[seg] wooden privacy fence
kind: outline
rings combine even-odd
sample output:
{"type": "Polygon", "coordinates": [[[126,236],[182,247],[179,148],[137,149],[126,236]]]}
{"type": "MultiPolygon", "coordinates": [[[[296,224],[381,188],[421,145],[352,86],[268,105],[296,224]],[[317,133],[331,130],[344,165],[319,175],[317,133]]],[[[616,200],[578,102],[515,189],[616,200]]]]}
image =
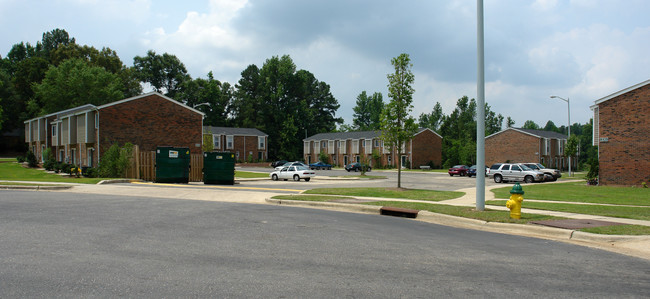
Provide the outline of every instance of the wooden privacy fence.
{"type": "MultiPolygon", "coordinates": [[[[156,151],[140,151],[137,145],[133,147],[133,155],[130,168],[126,172],[126,178],[140,179],[146,181],[155,181],[155,169],[156,151]]],[[[203,181],[203,154],[190,154],[190,165],[189,182],[199,182],[203,181]]]]}

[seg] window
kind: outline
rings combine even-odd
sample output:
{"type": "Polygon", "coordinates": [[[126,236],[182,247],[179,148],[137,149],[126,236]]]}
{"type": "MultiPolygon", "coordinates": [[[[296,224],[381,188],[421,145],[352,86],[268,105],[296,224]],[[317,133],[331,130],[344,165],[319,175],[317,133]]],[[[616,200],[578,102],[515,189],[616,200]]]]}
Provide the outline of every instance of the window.
{"type": "Polygon", "coordinates": [[[352,150],[351,154],[358,154],[359,152],[359,140],[353,140],[352,143],[352,150]]]}
{"type": "Polygon", "coordinates": [[[321,148],[326,148],[327,144],[327,141],[321,141],[321,148]]]}
{"type": "Polygon", "coordinates": [[[367,139],[366,138],[364,148],[365,146],[365,151],[363,151],[367,154],[371,154],[372,152],[372,141],[371,139],[367,139]]]}
{"type": "Polygon", "coordinates": [[[261,136],[259,136],[258,139],[258,149],[265,149],[265,137],[261,136]]]}
{"type": "Polygon", "coordinates": [[[511,168],[512,171],[521,171],[521,168],[517,165],[512,165],[511,168]]]}
{"type": "Polygon", "coordinates": [[[58,161],[60,162],[64,162],[65,160],[65,150],[63,149],[62,148],[59,152],[59,157],[58,161]]]}
{"type": "Polygon", "coordinates": [[[99,115],[97,111],[95,114],[95,127],[97,130],[98,126],[99,120],[99,115]]]}
{"type": "Polygon", "coordinates": [[[344,154],[346,154],[346,140],[341,140],[339,143],[339,153],[344,154]]]}
{"type": "Polygon", "coordinates": [[[226,138],[226,145],[227,149],[232,149],[234,148],[234,144],[233,137],[232,135],[227,135],[226,138]]]}
{"type": "Polygon", "coordinates": [[[333,140],[329,140],[328,143],[328,153],[330,154],[334,154],[335,151],[334,146],[335,144],[333,140]]]}
{"type": "Polygon", "coordinates": [[[213,134],[213,148],[216,149],[221,149],[221,135],[215,134],[213,134]]]}
{"type": "Polygon", "coordinates": [[[310,143],[309,141],[305,141],[304,143],[304,147],[303,149],[305,154],[310,154],[311,152],[310,150],[311,146],[310,148],[310,143]]]}
{"type": "Polygon", "coordinates": [[[93,162],[94,150],[93,148],[89,148],[88,150],[87,157],[88,155],[87,159],[88,163],[87,166],[93,167],[93,162]]]}
{"type": "Polygon", "coordinates": [[[52,126],[52,136],[54,139],[57,135],[57,125],[55,124],[53,125],[52,126]]]}
{"type": "Polygon", "coordinates": [[[502,169],[500,170],[505,171],[510,170],[510,165],[503,165],[502,169]]]}
{"type": "Polygon", "coordinates": [[[360,156],[358,155],[356,157],[355,155],[355,160],[358,164],[360,161],[360,156]]]}
{"type": "Polygon", "coordinates": [[[375,145],[373,146],[378,147],[380,146],[380,142],[379,139],[375,139],[374,141],[375,145]]]}

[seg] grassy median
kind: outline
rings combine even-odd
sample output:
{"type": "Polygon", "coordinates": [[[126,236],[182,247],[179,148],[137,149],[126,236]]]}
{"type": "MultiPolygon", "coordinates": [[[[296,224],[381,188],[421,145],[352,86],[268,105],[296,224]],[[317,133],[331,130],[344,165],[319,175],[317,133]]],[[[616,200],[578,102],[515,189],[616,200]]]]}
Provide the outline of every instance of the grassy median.
{"type": "Polygon", "coordinates": [[[305,194],[314,194],[337,195],[347,196],[368,197],[391,198],[395,198],[416,200],[437,201],[447,200],[457,198],[463,196],[463,192],[414,189],[382,188],[318,188],[304,191],[305,194]]]}
{"type": "MultiPolygon", "coordinates": [[[[627,187],[611,186],[590,186],[583,182],[569,182],[570,183],[540,184],[521,184],[524,191],[524,199],[532,199],[565,202],[595,203],[602,204],[626,205],[645,206],[650,206],[650,188],[627,187]]],[[[509,191],[513,188],[511,186],[490,190],[494,193],[495,198],[508,199],[510,195],[509,191]]]]}
{"type": "Polygon", "coordinates": [[[0,180],[17,181],[28,181],[51,182],[77,183],[88,184],[95,184],[107,178],[78,178],[68,175],[62,175],[49,173],[41,169],[31,168],[27,168],[16,162],[6,162],[4,163],[0,163],[0,180]]]}

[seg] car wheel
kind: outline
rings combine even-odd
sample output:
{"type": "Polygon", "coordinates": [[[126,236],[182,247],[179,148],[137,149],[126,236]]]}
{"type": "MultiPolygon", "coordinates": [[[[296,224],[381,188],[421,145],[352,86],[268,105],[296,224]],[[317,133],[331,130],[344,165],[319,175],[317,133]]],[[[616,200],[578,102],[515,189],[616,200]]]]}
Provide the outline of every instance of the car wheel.
{"type": "Polygon", "coordinates": [[[534,182],[534,178],[533,177],[529,175],[530,176],[526,176],[524,179],[524,182],[527,183],[532,183],[534,182]]]}
{"type": "Polygon", "coordinates": [[[300,179],[299,175],[294,175],[293,178],[294,181],[299,181],[300,179]]]}
{"type": "Polygon", "coordinates": [[[278,176],[275,174],[272,175],[272,180],[275,181],[279,180],[278,179],[278,176]]]}
{"type": "Polygon", "coordinates": [[[305,181],[308,182],[310,181],[310,178],[305,178],[305,181]]]}
{"type": "Polygon", "coordinates": [[[496,174],[495,176],[494,174],[494,179],[495,183],[502,183],[503,179],[502,181],[502,176],[498,174],[496,174]]]}
{"type": "Polygon", "coordinates": [[[557,179],[554,175],[553,178],[551,181],[557,181],[557,179]]]}

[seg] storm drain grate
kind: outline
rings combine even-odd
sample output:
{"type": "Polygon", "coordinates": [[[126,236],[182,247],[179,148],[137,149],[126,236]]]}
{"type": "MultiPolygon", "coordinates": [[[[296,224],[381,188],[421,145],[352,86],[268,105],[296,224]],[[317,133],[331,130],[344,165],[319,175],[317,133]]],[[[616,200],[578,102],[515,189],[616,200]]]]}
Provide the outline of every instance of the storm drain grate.
{"type": "Polygon", "coordinates": [[[400,217],[411,218],[416,218],[418,213],[419,213],[419,210],[400,208],[383,206],[380,210],[380,214],[383,215],[400,217]]]}

